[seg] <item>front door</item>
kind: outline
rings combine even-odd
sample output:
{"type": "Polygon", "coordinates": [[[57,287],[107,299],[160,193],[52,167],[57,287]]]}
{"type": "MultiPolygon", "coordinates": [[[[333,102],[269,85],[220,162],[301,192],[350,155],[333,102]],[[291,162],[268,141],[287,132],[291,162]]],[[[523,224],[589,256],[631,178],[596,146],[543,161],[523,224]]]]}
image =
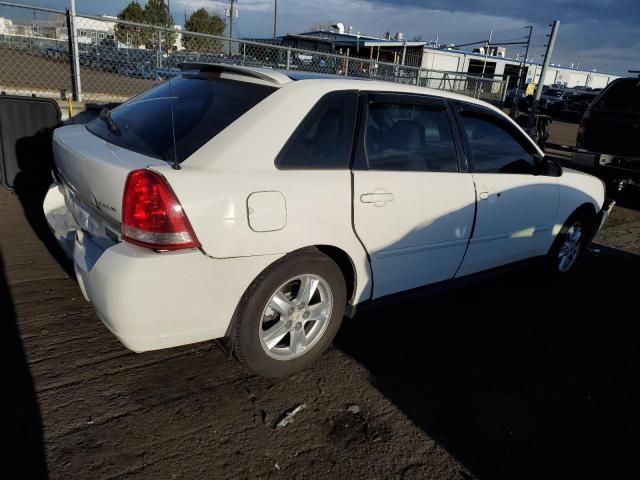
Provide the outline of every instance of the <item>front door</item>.
{"type": "Polygon", "coordinates": [[[507,119],[489,109],[474,106],[461,109],[459,117],[477,191],[477,213],[474,231],[468,250],[458,276],[474,273],[546,253],[553,242],[552,229],[556,216],[559,198],[559,189],[556,177],[540,175],[535,156],[537,150],[530,140],[507,119]]]}

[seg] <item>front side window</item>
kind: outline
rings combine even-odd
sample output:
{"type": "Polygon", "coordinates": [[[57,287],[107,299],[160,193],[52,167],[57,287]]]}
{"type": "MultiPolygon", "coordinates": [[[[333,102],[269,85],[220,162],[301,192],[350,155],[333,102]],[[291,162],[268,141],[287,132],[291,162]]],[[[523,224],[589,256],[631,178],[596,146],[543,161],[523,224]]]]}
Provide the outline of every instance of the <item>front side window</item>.
{"type": "Polygon", "coordinates": [[[468,142],[475,172],[484,173],[497,173],[530,174],[535,173],[535,161],[532,148],[526,144],[524,139],[518,139],[518,133],[512,125],[492,115],[477,114],[470,112],[463,112],[462,116],[465,132],[468,142]]]}
{"type": "Polygon", "coordinates": [[[374,102],[369,105],[365,134],[365,145],[368,164],[370,169],[375,170],[452,172],[458,171],[456,150],[446,110],[429,105],[419,104],[374,102]]]}
{"type": "Polygon", "coordinates": [[[353,91],[342,91],[328,94],[321,98],[304,119],[281,151],[276,160],[276,165],[282,169],[349,169],[357,108],[357,93],[353,91]]]}

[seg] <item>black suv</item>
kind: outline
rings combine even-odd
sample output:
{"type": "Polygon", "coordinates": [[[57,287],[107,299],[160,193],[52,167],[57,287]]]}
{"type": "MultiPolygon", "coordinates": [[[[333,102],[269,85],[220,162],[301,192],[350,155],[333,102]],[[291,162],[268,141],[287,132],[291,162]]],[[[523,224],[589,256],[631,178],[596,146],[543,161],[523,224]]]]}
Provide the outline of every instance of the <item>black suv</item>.
{"type": "Polygon", "coordinates": [[[615,182],[620,189],[630,183],[640,184],[640,78],[620,78],[609,84],[591,104],[585,113],[579,126],[576,143],[577,148],[573,155],[573,163],[597,169],[601,176],[615,182]]]}

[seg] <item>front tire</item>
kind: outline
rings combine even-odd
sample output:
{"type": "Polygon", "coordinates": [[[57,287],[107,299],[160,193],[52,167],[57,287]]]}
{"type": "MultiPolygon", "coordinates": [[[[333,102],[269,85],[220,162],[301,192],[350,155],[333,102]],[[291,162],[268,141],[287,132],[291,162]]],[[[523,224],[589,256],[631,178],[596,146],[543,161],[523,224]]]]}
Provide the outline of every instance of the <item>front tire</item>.
{"type": "Polygon", "coordinates": [[[304,369],[320,356],[330,345],[341,324],[346,304],[346,287],[342,272],[332,259],[313,248],[290,254],[265,270],[249,287],[241,300],[236,313],[233,331],[233,345],[235,356],[257,374],[268,377],[278,377],[287,376],[304,369]]]}
{"type": "Polygon", "coordinates": [[[547,257],[547,261],[551,271],[557,274],[565,275],[573,271],[581,256],[587,248],[591,233],[593,221],[589,216],[582,212],[574,212],[561,228],[547,257]]]}

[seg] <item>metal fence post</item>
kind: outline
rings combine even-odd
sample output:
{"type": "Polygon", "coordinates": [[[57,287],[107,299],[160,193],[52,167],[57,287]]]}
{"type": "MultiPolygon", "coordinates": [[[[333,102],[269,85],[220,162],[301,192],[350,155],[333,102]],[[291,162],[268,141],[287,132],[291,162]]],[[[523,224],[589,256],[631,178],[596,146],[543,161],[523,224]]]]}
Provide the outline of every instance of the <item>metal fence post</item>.
{"type": "Polygon", "coordinates": [[[291,48],[287,48],[286,53],[287,57],[286,58],[286,69],[289,70],[290,68],[290,62],[291,52],[291,48]]]}
{"type": "Polygon", "coordinates": [[[416,81],[416,85],[419,86],[420,86],[421,77],[421,73],[422,69],[419,67],[417,70],[416,81]]]}
{"type": "Polygon", "coordinates": [[[507,76],[505,80],[503,80],[502,85],[502,92],[500,106],[503,109],[506,98],[507,91],[510,80],[510,76],[507,76]]]}
{"type": "Polygon", "coordinates": [[[344,76],[348,76],[349,64],[349,60],[350,52],[348,48],[347,50],[345,63],[345,67],[344,76]]]}
{"type": "Polygon", "coordinates": [[[78,49],[75,25],[75,12],[71,12],[67,8],[66,13],[68,44],[68,52],[70,68],[72,91],[73,101],[82,101],[81,84],[78,49]]]}

